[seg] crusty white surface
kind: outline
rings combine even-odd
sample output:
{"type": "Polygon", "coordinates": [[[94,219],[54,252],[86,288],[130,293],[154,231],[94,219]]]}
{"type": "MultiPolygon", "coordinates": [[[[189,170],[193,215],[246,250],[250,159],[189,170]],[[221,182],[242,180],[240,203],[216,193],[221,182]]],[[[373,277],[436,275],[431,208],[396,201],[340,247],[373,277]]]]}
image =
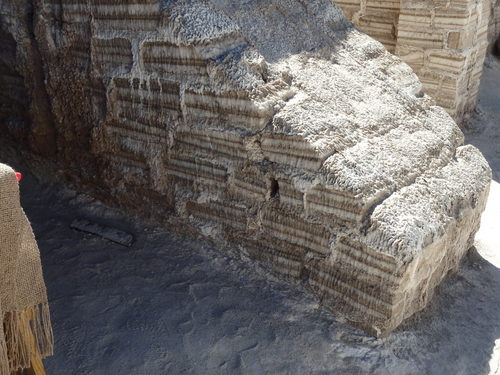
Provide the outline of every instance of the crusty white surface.
{"type": "MultiPolygon", "coordinates": [[[[106,70],[93,69],[87,74],[99,83],[96,104],[105,103],[102,117],[93,111],[92,154],[105,164],[102,172],[110,182],[107,189],[126,198],[155,196],[168,203],[177,216],[222,246],[240,245],[243,252],[270,265],[285,277],[303,278],[323,301],[334,299],[328,306],[341,312],[375,334],[387,333],[408,316],[425,306],[434,288],[463,255],[479,225],[478,216],[484,206],[490,174],[487,166],[473,149],[457,152],[464,136],[448,114],[420,91],[421,84],[408,66],[383,49],[382,45],[357,31],[330,0],[305,1],[295,0],[219,0],[139,1],[144,7],[95,1],[88,9],[92,36],[86,34],[81,24],[67,24],[59,37],[68,44],[70,71],[79,67],[82,73],[95,58],[78,44],[72,45],[73,31],[85,42],[121,52],[113,70],[113,61],[108,61],[106,70]],[[450,260],[412,278],[406,275],[427,254],[450,260]],[[475,161],[460,161],[462,155],[474,155],[475,161]],[[449,241],[459,229],[456,246],[449,241]],[[485,166],[472,172],[474,162],[485,166]],[[451,221],[450,208],[458,212],[451,221]],[[120,38],[129,39],[130,47],[122,42],[120,38]],[[423,205],[414,202],[416,195],[423,205]]],[[[60,61],[48,67],[51,78],[58,81],[60,61]]],[[[70,3],[61,6],[79,18],[85,11],[84,3],[78,13],[70,3]]],[[[54,93],[53,106],[66,113],[58,94],[54,93]]],[[[57,26],[47,2],[47,25],[57,26]]],[[[83,72],[82,83],[89,79],[83,72]]],[[[57,55],[57,48],[47,53],[57,55]]]]}

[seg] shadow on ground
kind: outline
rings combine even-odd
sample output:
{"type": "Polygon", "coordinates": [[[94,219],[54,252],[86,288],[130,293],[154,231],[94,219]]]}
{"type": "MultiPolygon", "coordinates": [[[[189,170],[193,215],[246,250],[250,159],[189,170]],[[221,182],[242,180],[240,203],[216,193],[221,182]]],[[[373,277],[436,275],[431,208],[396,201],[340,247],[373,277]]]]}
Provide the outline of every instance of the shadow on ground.
{"type": "Polygon", "coordinates": [[[500,270],[473,252],[465,260],[458,274],[448,279],[440,289],[431,307],[386,339],[374,339],[321,309],[303,288],[271,279],[258,267],[213,250],[201,242],[188,240],[108,210],[90,198],[67,189],[41,187],[33,177],[27,176],[22,183],[23,204],[32,223],[40,246],[51,306],[56,340],[56,355],[46,361],[48,374],[364,374],[488,374],[495,340],[500,337],[500,270]],[[84,217],[107,223],[136,234],[136,243],[129,249],[68,228],[75,217],[84,217]]]}
{"type": "MultiPolygon", "coordinates": [[[[348,374],[447,375],[498,374],[500,366],[500,343],[494,356],[495,343],[500,339],[500,269],[497,228],[498,214],[490,214],[489,234],[490,252],[486,260],[473,251],[466,257],[459,272],[446,280],[428,308],[385,339],[375,339],[322,309],[301,286],[286,284],[270,278],[263,270],[254,265],[212,249],[203,242],[188,240],[107,209],[90,198],[63,187],[49,187],[27,174],[22,182],[22,201],[39,242],[52,312],[56,342],[56,354],[45,361],[48,374],[148,374],[348,374]],[[129,249],[68,228],[73,219],[83,217],[135,233],[136,243],[129,249]]],[[[467,133],[467,141],[479,147],[491,164],[496,181],[500,181],[498,90],[500,79],[500,70],[494,61],[485,71],[479,108],[472,120],[473,130],[467,133]]]]}

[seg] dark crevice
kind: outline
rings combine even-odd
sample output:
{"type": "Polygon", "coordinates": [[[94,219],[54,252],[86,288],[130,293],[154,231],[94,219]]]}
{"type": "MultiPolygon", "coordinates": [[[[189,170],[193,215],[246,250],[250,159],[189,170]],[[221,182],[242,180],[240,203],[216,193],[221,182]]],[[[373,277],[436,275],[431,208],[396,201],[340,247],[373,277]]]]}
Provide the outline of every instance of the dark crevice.
{"type": "MultiPolygon", "coordinates": [[[[394,193],[400,189],[396,190],[396,191],[385,194],[379,199],[374,203],[373,203],[364,215],[363,217],[362,224],[360,228],[360,232],[362,235],[366,235],[371,225],[371,217],[376,208],[380,205],[394,193]]],[[[407,185],[406,185],[402,187],[409,186],[407,185]]]]}
{"type": "Polygon", "coordinates": [[[493,47],[493,53],[496,57],[500,58],[500,35],[499,35],[496,40],[493,47]]]}
{"type": "Polygon", "coordinates": [[[30,40],[28,54],[30,54],[31,68],[31,74],[32,96],[31,113],[33,122],[30,136],[33,149],[40,154],[46,156],[51,156],[55,155],[57,148],[55,127],[53,121],[50,100],[45,85],[45,76],[43,68],[43,62],[35,34],[36,20],[34,4],[28,10],[26,17],[26,24],[28,35],[30,40]]]}
{"type": "Polygon", "coordinates": [[[270,187],[269,198],[272,199],[278,197],[279,199],[279,185],[278,181],[274,178],[271,178],[270,181],[270,187]]]}

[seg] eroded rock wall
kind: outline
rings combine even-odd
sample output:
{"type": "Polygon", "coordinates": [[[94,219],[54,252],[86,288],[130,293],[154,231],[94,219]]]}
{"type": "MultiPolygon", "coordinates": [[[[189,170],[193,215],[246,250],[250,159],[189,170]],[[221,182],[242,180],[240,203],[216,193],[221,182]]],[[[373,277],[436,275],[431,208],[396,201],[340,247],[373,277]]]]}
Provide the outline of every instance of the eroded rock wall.
{"type": "Polygon", "coordinates": [[[386,334],[428,303],[437,285],[450,270],[455,270],[477,231],[489,186],[491,172],[481,153],[471,146],[463,147],[463,134],[446,112],[420,91],[422,86],[411,68],[385,50],[381,44],[356,30],[338,7],[327,0],[304,2],[298,0],[212,1],[97,0],[37,1],[34,28],[56,131],[58,157],[67,173],[100,187],[103,194],[115,197],[120,204],[170,219],[267,265],[285,278],[304,281],[327,307],[345,314],[348,319],[375,334],[386,334]]]}
{"type": "Polygon", "coordinates": [[[34,22],[35,6],[30,0],[3,0],[0,5],[0,40],[1,44],[0,53],[0,121],[2,125],[1,132],[14,136],[18,142],[26,144],[38,153],[48,157],[55,154],[55,130],[51,113],[50,101],[46,91],[44,71],[42,61],[34,33],[34,22]]]}
{"type": "Polygon", "coordinates": [[[488,49],[488,26],[494,18],[492,0],[461,0],[441,1],[385,0],[381,1],[361,0],[340,0],[335,2],[340,5],[348,17],[366,33],[383,43],[385,47],[412,67],[422,82],[424,91],[435,99],[438,104],[446,109],[455,120],[461,123],[469,112],[473,110],[476,104],[481,74],[486,53],[488,49]]]}

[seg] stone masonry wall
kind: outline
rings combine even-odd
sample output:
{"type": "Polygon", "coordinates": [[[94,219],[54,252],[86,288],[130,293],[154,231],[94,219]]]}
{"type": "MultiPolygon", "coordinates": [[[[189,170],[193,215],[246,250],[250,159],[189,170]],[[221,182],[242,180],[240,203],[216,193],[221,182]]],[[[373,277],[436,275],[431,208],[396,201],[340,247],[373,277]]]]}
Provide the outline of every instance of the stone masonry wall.
{"type": "Polygon", "coordinates": [[[303,283],[326,307],[376,335],[386,334],[428,304],[441,280],[456,267],[472,244],[489,189],[491,172],[481,153],[472,146],[463,146],[463,135],[451,117],[421,90],[421,84],[412,69],[375,40],[357,30],[330,0],[303,1],[299,0],[41,0],[31,1],[5,0],[0,11],[4,27],[0,35],[9,45],[2,60],[4,94],[10,98],[0,122],[0,130],[10,129],[10,118],[23,118],[11,108],[27,95],[25,106],[36,117],[44,107],[34,104],[36,98],[51,105],[44,115],[51,120],[46,129],[54,143],[45,143],[66,175],[126,209],[134,209],[176,228],[211,239],[214,243],[262,263],[282,277],[303,283]],[[35,88],[22,84],[32,71],[44,72],[38,81],[38,96],[33,95],[35,88]],[[27,22],[21,22],[30,6],[33,14],[27,22]]]}
{"type": "Polygon", "coordinates": [[[473,110],[476,104],[481,74],[488,45],[488,28],[492,14],[492,0],[451,0],[447,1],[383,0],[339,0],[334,2],[341,6],[347,16],[362,30],[382,43],[390,52],[395,54],[412,67],[422,82],[424,91],[435,99],[438,104],[446,109],[451,116],[459,123],[465,120],[468,113],[473,110]]]}

